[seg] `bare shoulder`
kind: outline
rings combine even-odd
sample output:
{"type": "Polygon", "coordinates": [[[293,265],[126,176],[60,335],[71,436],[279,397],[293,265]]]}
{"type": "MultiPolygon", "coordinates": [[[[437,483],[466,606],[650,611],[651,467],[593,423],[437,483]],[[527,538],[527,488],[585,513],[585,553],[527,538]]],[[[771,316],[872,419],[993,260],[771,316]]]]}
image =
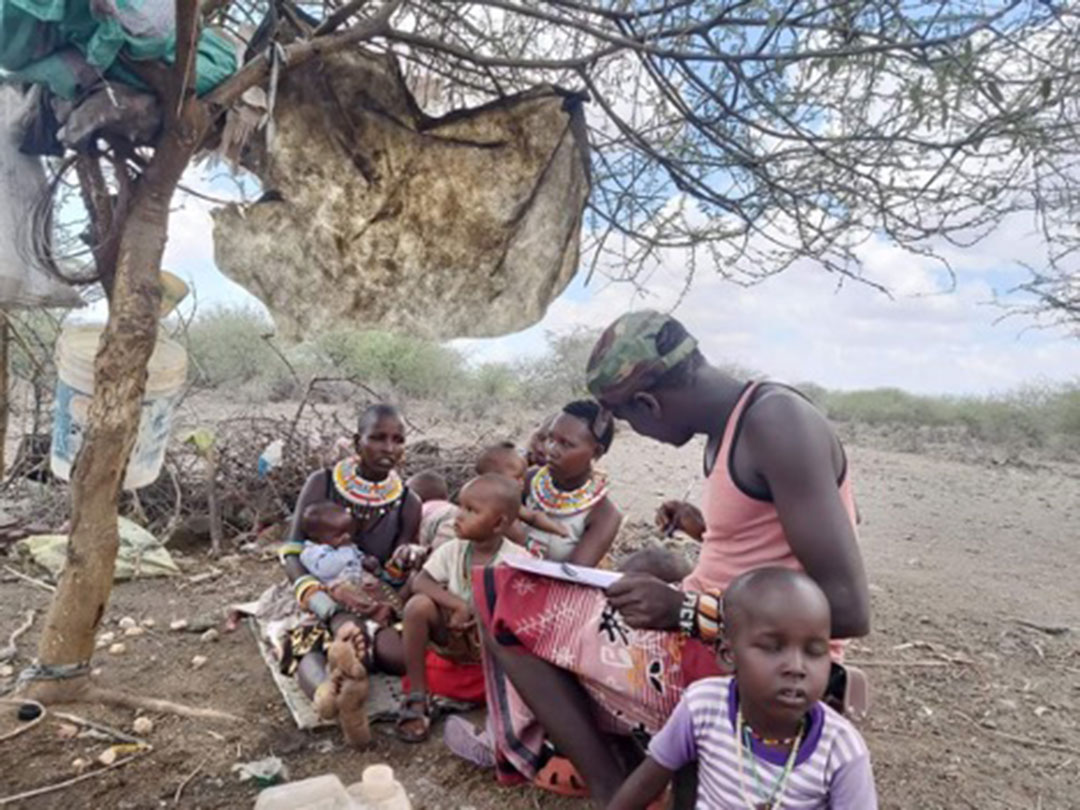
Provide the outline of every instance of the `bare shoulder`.
{"type": "Polygon", "coordinates": [[[774,448],[786,446],[812,444],[832,444],[835,440],[835,434],[824,414],[811,402],[791,389],[780,386],[770,386],[757,397],[747,410],[744,419],[744,431],[754,444],[774,448]]]}

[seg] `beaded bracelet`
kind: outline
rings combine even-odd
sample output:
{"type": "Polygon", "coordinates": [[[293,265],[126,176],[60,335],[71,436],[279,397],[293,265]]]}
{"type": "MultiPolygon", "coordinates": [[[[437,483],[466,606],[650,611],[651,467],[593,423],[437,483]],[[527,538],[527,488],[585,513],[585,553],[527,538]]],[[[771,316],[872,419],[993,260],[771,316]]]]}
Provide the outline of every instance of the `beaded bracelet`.
{"type": "Polygon", "coordinates": [[[294,591],[294,595],[298,603],[303,605],[305,597],[314,589],[320,589],[322,586],[321,582],[315,577],[311,575],[303,575],[295,580],[293,584],[294,591]]]}
{"type": "Polygon", "coordinates": [[[699,598],[698,594],[692,592],[688,592],[684,594],[679,613],[679,620],[678,627],[681,634],[687,637],[694,635],[699,598]]]}
{"type": "Polygon", "coordinates": [[[698,595],[695,628],[695,635],[704,642],[711,643],[718,641],[723,629],[722,603],[720,592],[703,594],[698,595]]]}
{"type": "Polygon", "coordinates": [[[284,564],[289,556],[297,556],[302,552],[304,544],[298,541],[287,541],[280,546],[278,550],[278,557],[280,562],[284,564]]]}

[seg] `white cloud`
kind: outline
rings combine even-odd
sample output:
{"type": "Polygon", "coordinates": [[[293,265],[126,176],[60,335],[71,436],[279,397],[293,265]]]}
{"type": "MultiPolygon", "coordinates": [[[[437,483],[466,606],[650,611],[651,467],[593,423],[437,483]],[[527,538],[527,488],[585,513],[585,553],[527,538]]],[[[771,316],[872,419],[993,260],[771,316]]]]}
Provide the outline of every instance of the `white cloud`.
{"type": "MultiPolygon", "coordinates": [[[[1010,389],[1027,382],[1072,380],[1080,374],[1080,343],[1056,333],[1029,330],[1021,320],[996,323],[1002,312],[990,305],[994,291],[986,276],[994,272],[1003,277],[1014,265],[1002,264],[1003,253],[981,252],[966,260],[954,292],[942,293],[942,269],[934,260],[913,256],[881,242],[871,242],[859,249],[868,277],[892,290],[892,298],[871,287],[848,280],[838,287],[837,278],[804,264],[752,287],[738,286],[717,276],[700,275],[676,311],[713,360],[741,365],[789,382],[813,381],[836,389],[893,386],[924,393],[988,393],[1010,389]]],[[[646,302],[628,285],[610,285],[584,298],[579,294],[555,301],[541,325],[520,335],[499,340],[466,342],[473,358],[504,359],[509,348],[542,343],[545,331],[564,332],[578,326],[600,327],[625,310],[645,306],[666,308],[676,303],[684,281],[678,269],[663,268],[652,275],[646,302]]],[[[1009,244],[1007,234],[994,241],[1009,244]]]]}

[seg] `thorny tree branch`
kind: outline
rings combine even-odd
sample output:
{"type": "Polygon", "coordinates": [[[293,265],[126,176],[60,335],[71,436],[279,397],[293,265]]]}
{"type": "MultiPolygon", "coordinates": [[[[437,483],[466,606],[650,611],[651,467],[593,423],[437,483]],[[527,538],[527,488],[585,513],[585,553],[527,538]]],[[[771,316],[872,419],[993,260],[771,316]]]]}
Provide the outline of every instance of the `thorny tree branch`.
{"type": "MultiPolygon", "coordinates": [[[[266,83],[274,65],[284,69],[357,45],[396,56],[430,116],[489,101],[545,83],[586,92],[593,181],[582,251],[590,272],[643,285],[659,266],[680,265],[689,279],[710,270],[746,285],[808,260],[840,276],[870,283],[862,263],[865,242],[882,239],[918,257],[942,257],[940,284],[944,290],[956,282],[947,252],[973,244],[1013,217],[1032,217],[1050,256],[1022,288],[1035,312],[1050,310],[1076,325],[1076,262],[1080,231],[1080,64],[1080,10],[1061,0],[759,0],[645,0],[631,4],[623,0],[355,0],[288,1],[265,43],[234,76],[201,100],[220,114],[249,88],[266,83]]],[[[197,15],[195,0],[177,0],[178,42],[193,45],[201,20],[220,22],[246,41],[266,12],[268,0],[208,0],[197,15]]],[[[194,51],[182,48],[175,70],[188,77],[194,51]]]]}

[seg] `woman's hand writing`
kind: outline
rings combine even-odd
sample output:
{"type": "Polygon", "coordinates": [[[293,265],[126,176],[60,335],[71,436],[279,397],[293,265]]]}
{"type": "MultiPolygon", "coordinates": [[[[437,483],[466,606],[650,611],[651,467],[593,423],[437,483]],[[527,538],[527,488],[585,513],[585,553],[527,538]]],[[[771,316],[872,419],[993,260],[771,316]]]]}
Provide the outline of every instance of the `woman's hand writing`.
{"type": "Polygon", "coordinates": [[[683,594],[658,578],[649,574],[628,573],[621,577],[607,589],[606,593],[609,603],[618,611],[629,626],[636,629],[672,630],[678,627],[683,594]]]}
{"type": "Polygon", "coordinates": [[[706,528],[704,518],[700,510],[694,505],[684,501],[671,500],[665,502],[658,508],[655,519],[656,525],[661,532],[669,536],[676,530],[680,530],[695,540],[701,540],[706,528]]]}

